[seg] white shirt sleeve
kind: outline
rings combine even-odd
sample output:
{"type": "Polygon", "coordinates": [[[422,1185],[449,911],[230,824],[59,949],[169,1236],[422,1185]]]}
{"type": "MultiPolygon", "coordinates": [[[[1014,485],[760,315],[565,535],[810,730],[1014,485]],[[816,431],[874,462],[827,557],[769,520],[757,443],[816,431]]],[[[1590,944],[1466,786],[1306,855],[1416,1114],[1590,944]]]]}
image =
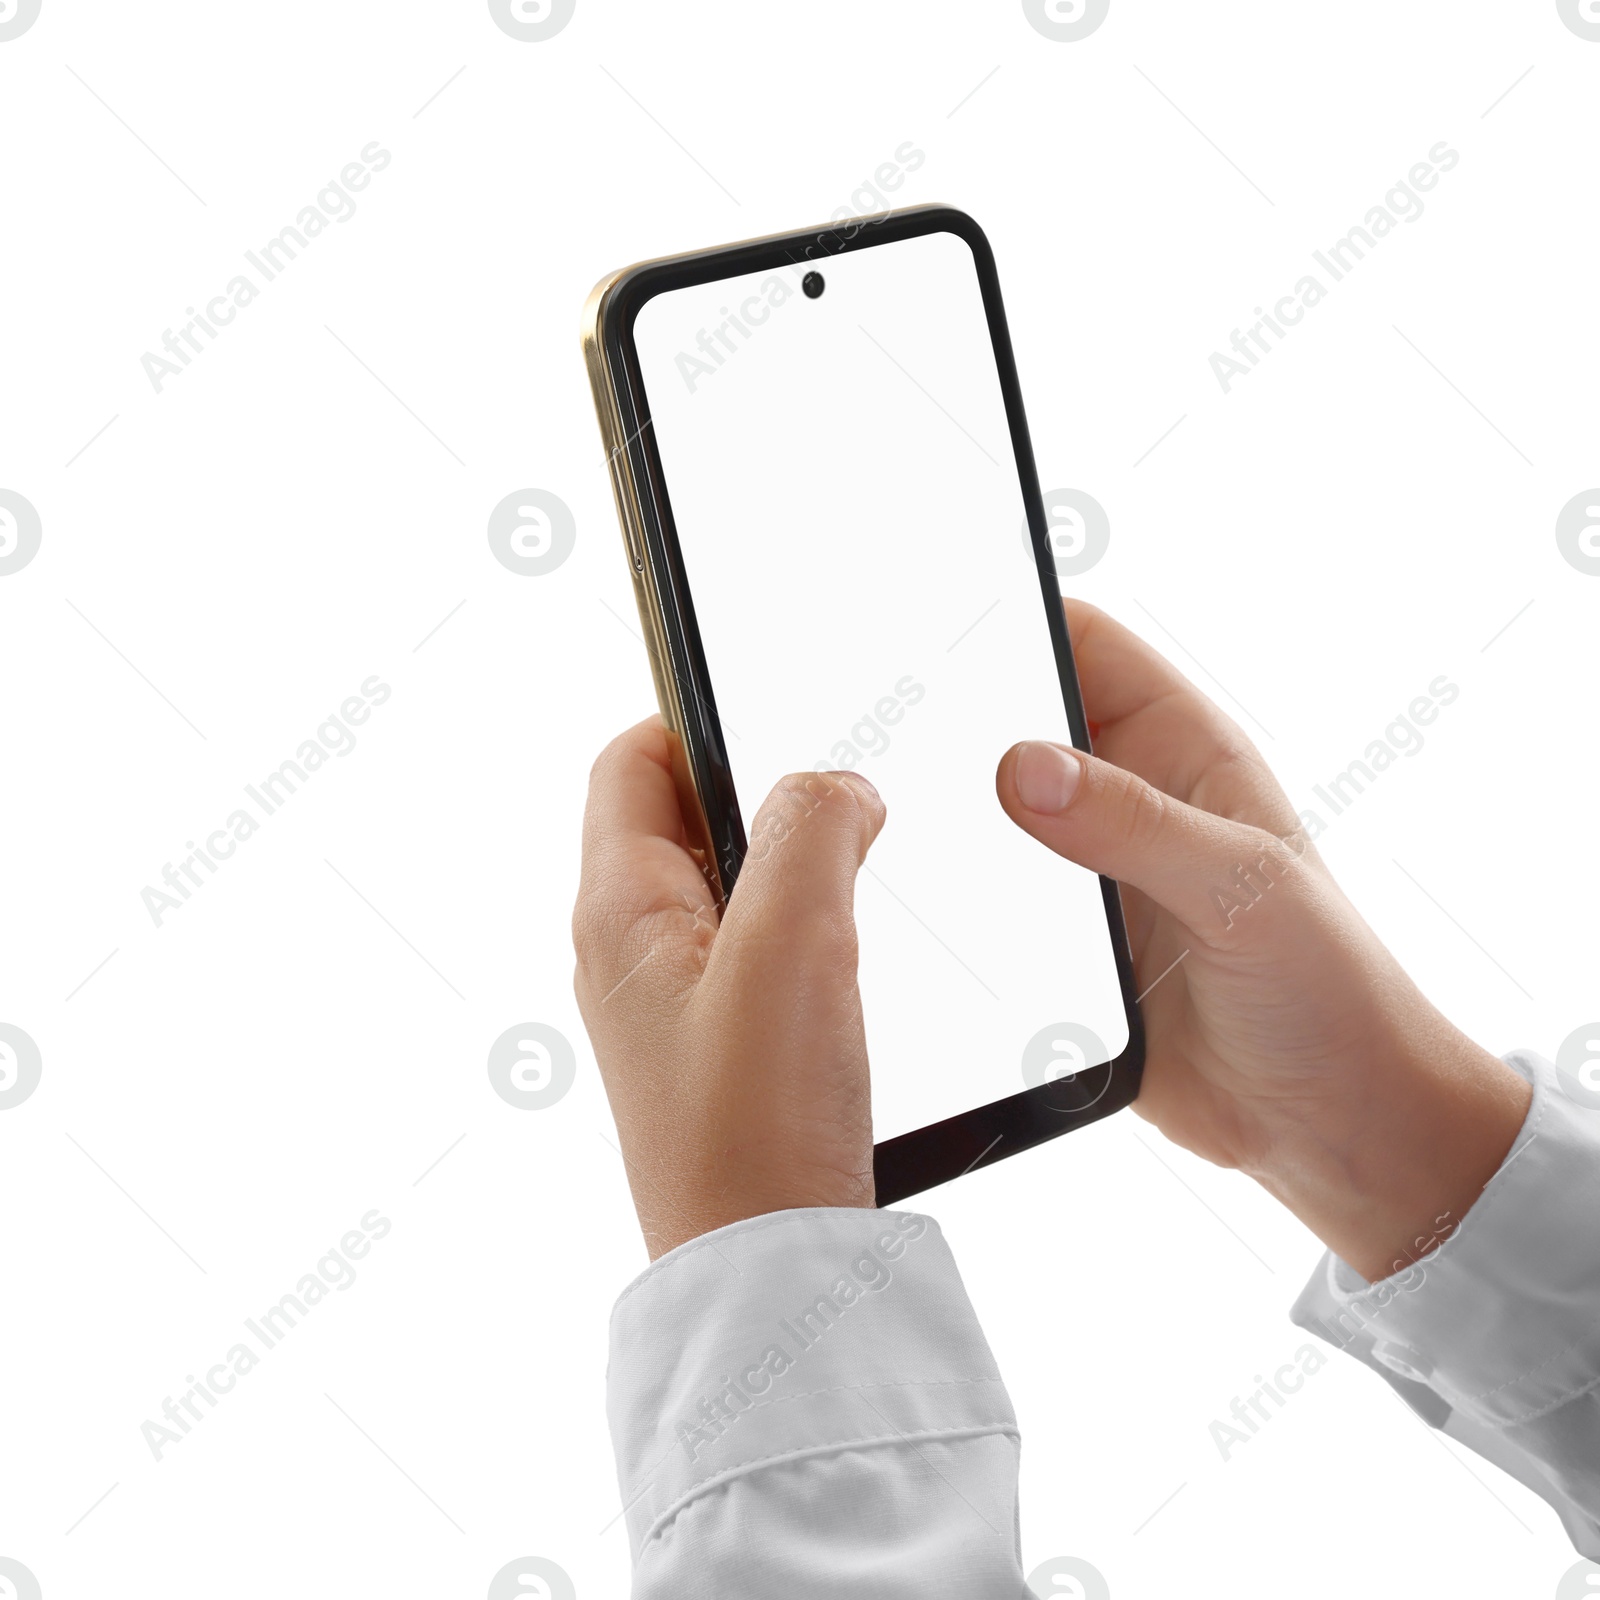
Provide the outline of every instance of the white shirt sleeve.
{"type": "Polygon", "coordinates": [[[612,1313],[608,1379],[610,1420],[634,1562],[634,1600],[679,1600],[685,1595],[762,1600],[822,1594],[912,1600],[934,1593],[1011,1600],[1023,1595],[1017,1512],[1018,1432],[1009,1400],[938,1224],[919,1214],[884,1210],[815,1209],[780,1212],[729,1226],[679,1246],[634,1281],[612,1313]]]}
{"type": "Polygon", "coordinates": [[[1422,1418],[1514,1476],[1553,1506],[1581,1555],[1600,1561],[1600,1114],[1567,1094],[1551,1065],[1531,1053],[1517,1052],[1504,1059],[1533,1084],[1533,1098],[1523,1127],[1501,1167],[1455,1232],[1410,1268],[1372,1285],[1332,1254],[1326,1256],[1293,1308],[1293,1321],[1375,1369],[1422,1418]]]}
{"type": "MultiPolygon", "coordinates": [[[[701,1595],[749,1600],[819,1594],[913,1600],[934,1593],[1012,1600],[1025,1593],[1017,1520],[1018,1431],[1008,1398],[947,1246],[932,1219],[908,1212],[822,1209],[774,1213],[707,1234],[664,1256],[631,1285],[613,1310],[608,1380],[610,1420],[635,1568],[633,1600],[701,1595]]],[[[1580,1553],[1600,1561],[1600,1115],[1565,1095],[1548,1063],[1521,1052],[1506,1059],[1535,1085],[1527,1121],[1498,1173],[1446,1243],[1391,1279],[1370,1285],[1329,1255],[1294,1306],[1294,1320],[1378,1371],[1419,1415],[1524,1482],[1557,1510],[1580,1553]]]]}

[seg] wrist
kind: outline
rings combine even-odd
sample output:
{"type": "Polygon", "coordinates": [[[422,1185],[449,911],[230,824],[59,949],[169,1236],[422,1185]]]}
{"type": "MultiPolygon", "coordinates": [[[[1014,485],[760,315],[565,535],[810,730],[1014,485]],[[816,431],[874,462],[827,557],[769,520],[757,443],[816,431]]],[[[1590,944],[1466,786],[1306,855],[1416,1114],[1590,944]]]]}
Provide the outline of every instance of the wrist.
{"type": "Polygon", "coordinates": [[[779,1212],[806,1210],[873,1210],[876,1204],[870,1159],[860,1172],[810,1167],[792,1170],[769,1166],[759,1173],[746,1172],[725,1158],[695,1171],[676,1169],[634,1186],[637,1213],[652,1262],[690,1240],[735,1224],[779,1212]]]}
{"type": "Polygon", "coordinates": [[[1321,1238],[1327,1247],[1369,1281],[1379,1281],[1431,1252],[1457,1229],[1513,1146],[1527,1113],[1532,1088],[1517,1072],[1471,1041],[1423,1002],[1383,1041],[1375,1044],[1362,1072],[1350,1076],[1338,1103],[1269,1142],[1263,1159],[1246,1170],[1321,1238]]]}

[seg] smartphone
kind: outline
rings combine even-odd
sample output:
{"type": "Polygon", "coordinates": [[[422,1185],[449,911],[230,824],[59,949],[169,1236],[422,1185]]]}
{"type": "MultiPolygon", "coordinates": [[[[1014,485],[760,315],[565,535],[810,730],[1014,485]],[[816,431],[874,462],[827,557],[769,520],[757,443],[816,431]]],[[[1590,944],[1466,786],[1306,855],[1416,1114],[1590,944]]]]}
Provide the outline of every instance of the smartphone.
{"type": "Polygon", "coordinates": [[[930,205],[633,265],[601,280],[584,309],[583,342],[641,621],[691,837],[718,901],[734,894],[748,846],[745,822],[782,774],[803,769],[861,771],[883,794],[889,816],[856,885],[860,980],[871,1069],[878,1204],[890,1204],[1110,1115],[1137,1095],[1144,1041],[1117,885],[1047,852],[1004,815],[993,788],[998,758],[1024,737],[1090,746],[992,251],[980,227],[959,209],[930,205]]]}

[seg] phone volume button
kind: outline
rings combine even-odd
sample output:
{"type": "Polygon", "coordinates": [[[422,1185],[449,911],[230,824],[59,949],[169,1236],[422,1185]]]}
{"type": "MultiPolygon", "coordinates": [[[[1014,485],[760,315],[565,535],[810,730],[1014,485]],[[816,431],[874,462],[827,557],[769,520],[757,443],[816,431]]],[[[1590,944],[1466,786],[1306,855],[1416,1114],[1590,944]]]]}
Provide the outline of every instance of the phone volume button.
{"type": "Polygon", "coordinates": [[[615,455],[613,455],[610,467],[614,490],[626,546],[631,563],[636,572],[643,573],[645,569],[643,555],[635,527],[633,502],[626,486],[615,455]]]}

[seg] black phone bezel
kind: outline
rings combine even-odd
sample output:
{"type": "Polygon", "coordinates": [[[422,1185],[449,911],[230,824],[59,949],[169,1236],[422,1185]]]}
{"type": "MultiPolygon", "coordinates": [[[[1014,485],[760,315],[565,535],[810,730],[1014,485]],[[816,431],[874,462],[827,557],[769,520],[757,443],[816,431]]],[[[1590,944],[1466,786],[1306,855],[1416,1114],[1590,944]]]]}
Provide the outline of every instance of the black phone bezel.
{"type": "MultiPolygon", "coordinates": [[[[683,706],[685,755],[708,820],[724,893],[731,895],[748,845],[650,415],[634,338],[634,321],[645,303],[660,293],[764,270],[775,270],[941,231],[961,237],[972,250],[994,352],[1072,743],[1087,753],[1092,749],[1061,599],[993,251],[977,221],[956,208],[932,204],[643,264],[619,276],[611,288],[600,330],[641,515],[647,561],[683,706]]],[[[1111,1115],[1137,1098],[1144,1060],[1144,1033],[1117,883],[1101,876],[1102,895],[1129,1031],[1128,1044],[1116,1059],[1071,1077],[1031,1088],[877,1144],[873,1154],[878,1206],[887,1206],[1111,1115]]]]}

